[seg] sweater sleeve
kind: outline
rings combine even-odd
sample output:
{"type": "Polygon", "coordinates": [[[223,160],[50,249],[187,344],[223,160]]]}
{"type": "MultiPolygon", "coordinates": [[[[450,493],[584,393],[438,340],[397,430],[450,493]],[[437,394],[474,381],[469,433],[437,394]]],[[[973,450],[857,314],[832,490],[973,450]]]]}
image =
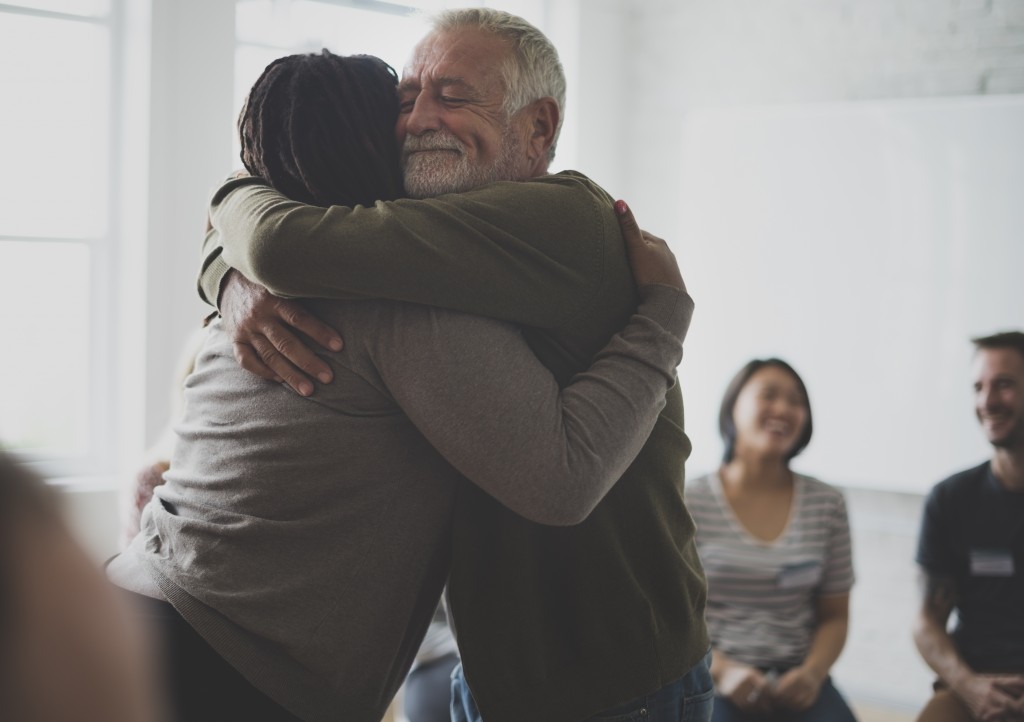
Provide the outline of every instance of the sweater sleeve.
{"type": "Polygon", "coordinates": [[[499,182],[465,193],[429,199],[379,202],[372,207],[314,207],[292,201],[256,178],[233,179],[224,184],[212,198],[211,217],[215,230],[206,237],[200,286],[203,297],[215,306],[222,279],[230,266],[279,296],[325,298],[383,298],[420,303],[492,317],[540,328],[561,326],[585,309],[602,285],[607,244],[622,242],[608,196],[581,175],[566,173],[520,182],[499,182]]]}
{"type": "Polygon", "coordinates": [[[641,289],[642,303],[626,327],[597,355],[592,366],[561,390],[548,370],[542,366],[514,326],[489,319],[413,305],[401,307],[395,333],[384,328],[374,342],[374,364],[389,392],[426,439],[461,473],[513,511],[537,523],[568,526],[583,521],[625,471],[644,445],[665,403],[666,393],[673,385],[694,303],[686,293],[666,286],[646,286],[641,289]]]}

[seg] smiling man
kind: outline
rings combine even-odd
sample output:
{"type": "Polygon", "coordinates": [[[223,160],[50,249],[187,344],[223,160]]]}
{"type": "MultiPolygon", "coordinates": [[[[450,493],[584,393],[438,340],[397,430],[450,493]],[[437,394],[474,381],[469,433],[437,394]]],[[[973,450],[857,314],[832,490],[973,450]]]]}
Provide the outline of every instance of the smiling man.
{"type": "MultiPolygon", "coordinates": [[[[502,47],[502,41],[492,33],[482,30],[461,29],[457,35],[433,34],[424,39],[416,49],[399,86],[401,114],[397,131],[403,139],[402,159],[406,193],[412,198],[427,198],[450,192],[463,192],[496,181],[525,179],[546,173],[549,156],[539,145],[541,135],[532,135],[529,123],[510,124],[500,74],[479,72],[502,47]]],[[[520,114],[522,119],[557,127],[560,114],[555,100],[549,98],[520,114]]]]}
{"type": "Polygon", "coordinates": [[[913,636],[921,655],[938,676],[935,694],[918,718],[920,722],[953,721],[1024,721],[1024,462],[1024,332],[1012,331],[975,339],[976,351],[973,366],[975,411],[983,432],[995,452],[989,461],[948,478],[933,489],[926,503],[917,557],[924,579],[924,598],[913,636]],[[947,621],[955,608],[958,621],[952,633],[947,633],[947,621]]]}

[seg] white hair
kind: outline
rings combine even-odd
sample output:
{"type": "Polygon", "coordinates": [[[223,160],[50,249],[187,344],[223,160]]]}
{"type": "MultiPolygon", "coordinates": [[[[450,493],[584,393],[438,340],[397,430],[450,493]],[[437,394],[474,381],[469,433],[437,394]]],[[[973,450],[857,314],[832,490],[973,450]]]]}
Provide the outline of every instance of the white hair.
{"type": "Polygon", "coordinates": [[[477,28],[494,34],[511,42],[513,51],[509,59],[502,63],[501,74],[505,84],[504,110],[510,118],[531,103],[543,97],[553,97],[559,109],[559,119],[548,154],[549,161],[553,160],[565,109],[566,82],[563,68],[556,49],[548,38],[537,28],[522,18],[503,11],[487,8],[469,8],[442,11],[432,17],[433,32],[443,32],[466,27],[477,28]]]}

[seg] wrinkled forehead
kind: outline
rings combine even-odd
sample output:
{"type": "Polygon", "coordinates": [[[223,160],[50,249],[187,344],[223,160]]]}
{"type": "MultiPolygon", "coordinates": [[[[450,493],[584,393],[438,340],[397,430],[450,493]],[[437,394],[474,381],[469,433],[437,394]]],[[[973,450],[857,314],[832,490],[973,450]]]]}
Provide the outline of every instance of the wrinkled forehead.
{"type": "Polygon", "coordinates": [[[504,92],[502,68],[511,51],[511,43],[495,34],[476,28],[467,27],[431,32],[418,43],[403,70],[400,88],[411,88],[420,89],[431,83],[449,83],[454,80],[483,92],[504,92]]]}

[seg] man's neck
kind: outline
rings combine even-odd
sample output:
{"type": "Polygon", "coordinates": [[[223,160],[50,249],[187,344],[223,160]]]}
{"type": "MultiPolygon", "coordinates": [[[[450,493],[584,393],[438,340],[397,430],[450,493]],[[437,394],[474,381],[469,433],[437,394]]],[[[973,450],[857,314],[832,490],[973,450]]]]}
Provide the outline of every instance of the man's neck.
{"type": "Polygon", "coordinates": [[[993,474],[1003,487],[1010,491],[1024,492],[1024,447],[1019,448],[997,448],[991,462],[993,474]]]}

